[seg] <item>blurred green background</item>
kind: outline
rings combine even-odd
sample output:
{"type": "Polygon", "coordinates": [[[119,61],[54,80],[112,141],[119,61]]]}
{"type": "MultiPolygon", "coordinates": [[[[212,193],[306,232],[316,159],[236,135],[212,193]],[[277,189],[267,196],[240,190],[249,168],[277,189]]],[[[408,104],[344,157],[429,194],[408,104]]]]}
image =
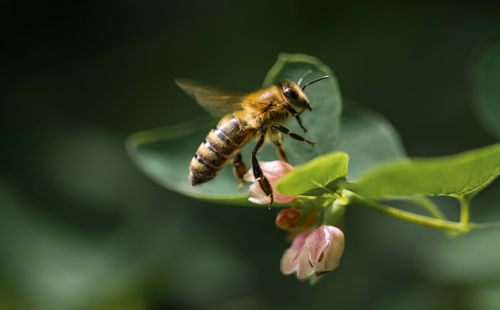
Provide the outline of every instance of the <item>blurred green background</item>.
{"type": "MultiPolygon", "coordinates": [[[[451,239],[438,231],[401,222],[358,207],[348,208],[345,226],[346,246],[341,266],[314,286],[280,274],[278,261],[286,247],[285,234],[273,225],[277,210],[225,206],[198,202],[161,188],[137,170],[125,152],[124,139],[134,131],[178,123],[206,113],[173,84],[174,77],[190,77],[246,92],[260,87],[263,77],[281,52],[314,54],[334,70],[345,98],[359,102],[385,115],[398,130],[410,156],[433,156],[453,153],[496,142],[495,136],[485,130],[475,111],[471,73],[483,49],[498,38],[500,5],[487,1],[427,2],[253,1],[230,2],[218,1],[110,1],[58,2],[1,1],[0,20],[2,35],[0,86],[1,143],[0,170],[0,309],[301,309],[317,307],[349,309],[500,309],[500,234],[496,231],[485,231],[451,239]]],[[[500,221],[500,185],[498,180],[475,199],[471,216],[474,221],[500,221]]],[[[459,214],[455,201],[439,200],[451,217],[459,214]]]]}

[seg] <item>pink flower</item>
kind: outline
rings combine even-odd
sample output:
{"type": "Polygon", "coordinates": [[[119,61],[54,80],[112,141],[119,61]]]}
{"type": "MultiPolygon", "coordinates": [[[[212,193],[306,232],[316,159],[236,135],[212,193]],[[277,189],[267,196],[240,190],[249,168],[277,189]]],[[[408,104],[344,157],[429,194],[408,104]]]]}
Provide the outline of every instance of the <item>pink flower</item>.
{"type": "Polygon", "coordinates": [[[298,279],[312,279],[322,274],[333,270],[339,265],[344,247],[344,236],[341,230],[334,226],[323,225],[311,232],[304,232],[297,235],[293,241],[291,247],[285,251],[281,261],[281,272],[286,275],[296,272],[298,279]]]}
{"type": "MultiPolygon", "coordinates": [[[[295,167],[285,162],[279,161],[272,161],[270,162],[260,162],[260,166],[263,173],[267,178],[272,188],[273,192],[274,202],[283,203],[287,203],[293,200],[296,196],[290,196],[281,194],[275,190],[274,183],[295,167]]],[[[253,174],[253,169],[250,169],[244,176],[244,180],[248,182],[254,182],[249,188],[249,200],[254,203],[259,204],[270,204],[270,198],[265,195],[261,188],[259,184],[255,182],[255,178],[253,174]]]]}

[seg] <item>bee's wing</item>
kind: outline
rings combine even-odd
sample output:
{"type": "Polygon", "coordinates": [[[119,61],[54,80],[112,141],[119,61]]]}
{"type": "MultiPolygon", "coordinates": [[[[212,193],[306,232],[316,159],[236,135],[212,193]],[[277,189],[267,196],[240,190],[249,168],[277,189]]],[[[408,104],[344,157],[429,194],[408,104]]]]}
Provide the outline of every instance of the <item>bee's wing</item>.
{"type": "Polygon", "coordinates": [[[176,79],[175,81],[178,86],[194,99],[213,116],[222,116],[242,108],[241,104],[245,96],[245,94],[228,91],[195,81],[184,79],[176,79]]]}

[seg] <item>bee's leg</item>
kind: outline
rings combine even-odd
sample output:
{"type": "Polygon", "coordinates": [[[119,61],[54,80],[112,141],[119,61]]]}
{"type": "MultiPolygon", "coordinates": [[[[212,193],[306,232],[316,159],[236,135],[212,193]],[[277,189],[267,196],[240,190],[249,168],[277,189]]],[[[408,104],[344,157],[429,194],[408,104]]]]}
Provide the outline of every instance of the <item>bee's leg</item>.
{"type": "Polygon", "coordinates": [[[252,158],[251,156],[252,163],[253,173],[256,180],[259,184],[264,193],[270,198],[270,202],[268,208],[271,209],[274,200],[271,186],[269,182],[265,176],[264,176],[257,159],[256,155],[260,148],[263,144],[265,139],[265,134],[262,134],[252,152],[252,158]]]}
{"type": "Polygon", "coordinates": [[[307,130],[303,125],[299,115],[300,115],[292,106],[286,103],[285,102],[285,107],[288,111],[290,113],[295,117],[299,125],[303,130],[305,132],[307,132],[307,130]]]}
{"type": "Polygon", "coordinates": [[[235,176],[240,180],[240,184],[238,186],[238,190],[239,190],[244,186],[245,182],[243,178],[244,175],[246,174],[247,170],[246,166],[242,160],[242,158],[241,153],[237,153],[233,159],[234,171],[235,176]]]}
{"type": "Polygon", "coordinates": [[[273,124],[272,127],[289,136],[299,141],[305,142],[313,146],[315,145],[315,143],[306,139],[301,136],[291,132],[289,129],[279,124],[273,124]]]}
{"type": "Polygon", "coordinates": [[[279,140],[273,140],[273,142],[276,146],[277,148],[277,152],[281,160],[288,163],[285,153],[281,145],[283,142],[283,137],[281,131],[279,134],[279,140]]]}

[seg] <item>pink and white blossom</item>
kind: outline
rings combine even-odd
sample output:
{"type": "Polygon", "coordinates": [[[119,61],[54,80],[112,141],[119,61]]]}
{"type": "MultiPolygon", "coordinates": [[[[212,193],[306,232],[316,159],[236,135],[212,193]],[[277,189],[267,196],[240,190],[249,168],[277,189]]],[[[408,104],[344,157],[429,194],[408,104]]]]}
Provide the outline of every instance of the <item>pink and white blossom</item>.
{"type": "Polygon", "coordinates": [[[312,279],[322,274],[333,270],[339,265],[344,247],[344,236],[341,230],[334,226],[323,225],[314,230],[298,234],[294,239],[290,248],[285,251],[281,261],[281,270],[283,274],[287,275],[295,272],[299,279],[312,279]]]}
{"type": "MultiPolygon", "coordinates": [[[[264,175],[268,180],[272,188],[273,192],[274,202],[281,203],[287,203],[293,200],[295,196],[284,195],[277,192],[274,186],[275,182],[289,172],[295,167],[285,162],[279,161],[272,161],[270,162],[260,162],[260,166],[262,171],[264,175]]],[[[249,188],[248,192],[250,197],[249,198],[250,201],[257,204],[270,204],[270,199],[262,190],[260,186],[256,181],[253,173],[253,169],[250,169],[244,176],[244,180],[248,182],[254,182],[249,188]]]]}

